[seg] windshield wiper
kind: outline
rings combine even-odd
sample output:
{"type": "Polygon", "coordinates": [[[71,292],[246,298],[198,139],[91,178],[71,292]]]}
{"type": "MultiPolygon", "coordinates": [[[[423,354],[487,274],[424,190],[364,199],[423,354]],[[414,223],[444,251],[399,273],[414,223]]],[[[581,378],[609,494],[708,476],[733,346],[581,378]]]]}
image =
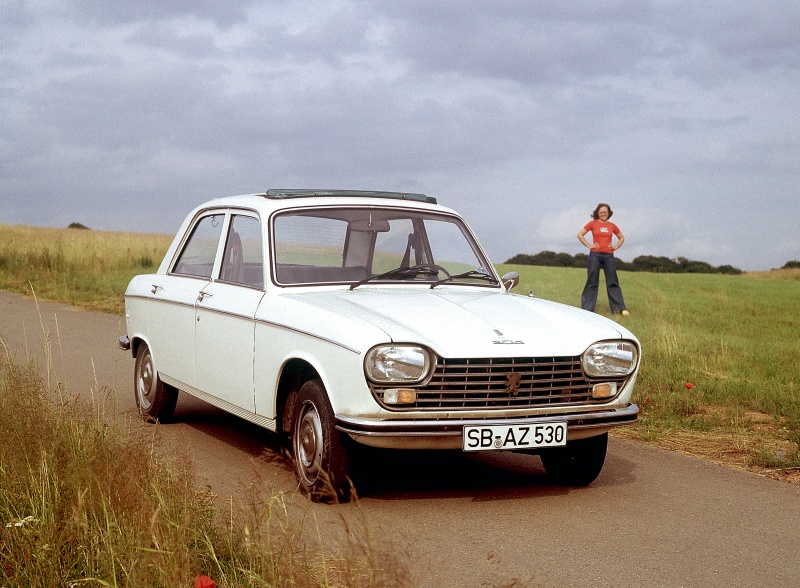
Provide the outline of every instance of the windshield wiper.
{"type": "Polygon", "coordinates": [[[350,285],[349,289],[352,290],[357,287],[366,283],[373,281],[392,277],[396,277],[400,278],[410,276],[417,276],[421,275],[438,276],[440,270],[431,265],[424,264],[405,267],[399,267],[386,272],[365,278],[350,285]]]}
{"type": "Polygon", "coordinates": [[[478,270],[469,270],[469,271],[454,275],[450,275],[431,284],[431,289],[441,284],[462,278],[474,278],[484,280],[494,284],[499,284],[500,282],[493,276],[478,270]]]}

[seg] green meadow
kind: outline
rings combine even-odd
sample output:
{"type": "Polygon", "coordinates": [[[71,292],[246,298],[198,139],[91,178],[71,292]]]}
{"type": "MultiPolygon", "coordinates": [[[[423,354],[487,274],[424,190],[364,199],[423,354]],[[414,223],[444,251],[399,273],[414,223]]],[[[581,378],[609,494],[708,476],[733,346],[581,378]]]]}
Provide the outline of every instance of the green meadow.
{"type": "Polygon", "coordinates": [[[14,225],[0,225],[0,289],[31,295],[32,290],[43,299],[66,302],[85,308],[120,314],[124,311],[123,293],[133,275],[156,271],[171,241],[173,236],[73,229],[36,228],[14,225]]]}
{"type": "MultiPolygon", "coordinates": [[[[0,348],[0,585],[49,586],[188,586],[201,576],[213,577],[217,586],[394,587],[409,585],[410,566],[401,552],[381,538],[370,537],[367,525],[348,526],[334,549],[321,552],[317,538],[305,530],[315,525],[307,503],[269,492],[267,483],[240,508],[224,508],[194,480],[191,462],[178,447],[165,447],[157,429],[126,417],[114,418],[114,391],[88,405],[59,387],[48,389],[36,365],[20,365],[6,347],[0,348]]],[[[700,456],[791,482],[800,482],[800,270],[783,270],[742,275],[619,273],[630,316],[618,318],[642,341],[643,357],[634,400],[642,409],[639,423],[615,430],[614,435],[700,456]]],[[[124,290],[132,275],[155,271],[172,238],[168,236],[0,225],[0,289],[122,315],[124,290]]],[[[521,279],[516,292],[577,306],[586,274],[582,269],[500,265],[499,272],[519,271],[521,279]]],[[[598,312],[608,314],[605,294],[599,298],[598,312]]]]}
{"type": "MultiPolygon", "coordinates": [[[[800,335],[800,270],[790,269],[739,275],[620,272],[621,284],[631,316],[617,318],[637,336],[644,346],[642,364],[634,399],[642,411],[639,424],[617,431],[622,435],[695,453],[744,467],[779,472],[800,472],[800,335]]],[[[123,314],[123,292],[131,276],[156,270],[171,240],[171,236],[0,225],[0,289],[61,301],[96,310],[123,314]]],[[[586,275],[583,269],[500,264],[498,272],[519,271],[521,280],[516,292],[577,306],[586,275]]],[[[609,315],[602,280],[597,312],[609,315]]]]}
{"type": "MultiPolygon", "coordinates": [[[[640,423],[619,434],[769,473],[796,472],[800,463],[800,312],[800,271],[794,269],[736,275],[706,274],[662,274],[642,272],[619,272],[620,280],[630,317],[612,317],[633,332],[643,344],[643,358],[634,399],[642,411],[640,423]]],[[[518,270],[522,279],[516,291],[576,306],[580,305],[580,295],[586,276],[582,269],[499,265],[500,272],[518,270]]],[[[602,279],[597,311],[611,317],[602,279]]]]}

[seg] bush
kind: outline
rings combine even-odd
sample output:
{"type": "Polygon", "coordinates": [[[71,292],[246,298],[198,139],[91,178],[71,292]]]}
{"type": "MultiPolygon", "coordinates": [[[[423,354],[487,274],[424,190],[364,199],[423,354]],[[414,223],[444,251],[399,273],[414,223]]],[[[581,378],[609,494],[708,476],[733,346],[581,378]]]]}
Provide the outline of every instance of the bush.
{"type": "MultiPolygon", "coordinates": [[[[743,274],[741,270],[730,265],[715,267],[705,262],[692,260],[680,256],[675,260],[662,256],[638,256],[631,263],[617,258],[617,269],[625,271],[641,271],[659,273],[716,273],[734,275],[743,274]]],[[[524,254],[517,254],[504,263],[508,264],[529,265],[552,267],[573,267],[586,268],[588,254],[580,253],[571,256],[567,253],[557,253],[550,251],[544,251],[534,255],[524,254]]]]}

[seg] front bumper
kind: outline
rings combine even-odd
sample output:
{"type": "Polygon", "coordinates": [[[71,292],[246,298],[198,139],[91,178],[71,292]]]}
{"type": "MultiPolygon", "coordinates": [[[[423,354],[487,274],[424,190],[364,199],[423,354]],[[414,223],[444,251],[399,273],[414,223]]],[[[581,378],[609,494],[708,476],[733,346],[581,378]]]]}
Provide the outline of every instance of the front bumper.
{"type": "Polygon", "coordinates": [[[336,429],[349,435],[361,443],[382,447],[415,448],[453,448],[460,447],[464,426],[477,426],[489,424],[513,424],[534,425],[540,423],[567,422],[568,439],[572,440],[600,434],[620,425],[632,424],[638,420],[639,408],[634,403],[621,410],[553,415],[508,419],[501,419],[413,420],[389,420],[377,421],[336,416],[336,429]]]}

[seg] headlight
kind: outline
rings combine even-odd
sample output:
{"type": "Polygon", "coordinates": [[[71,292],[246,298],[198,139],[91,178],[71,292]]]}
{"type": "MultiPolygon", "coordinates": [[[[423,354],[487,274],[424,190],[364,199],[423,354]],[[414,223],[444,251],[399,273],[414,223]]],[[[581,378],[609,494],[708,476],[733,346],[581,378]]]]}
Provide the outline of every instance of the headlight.
{"type": "Polygon", "coordinates": [[[635,344],[628,342],[604,342],[591,345],[584,353],[582,357],[582,364],[584,372],[591,377],[613,377],[626,376],[632,373],[638,362],[638,350],[635,344]]]}
{"type": "Polygon", "coordinates": [[[419,346],[403,345],[381,345],[374,348],[367,353],[365,360],[365,372],[368,378],[378,384],[395,383],[413,383],[423,381],[429,374],[432,363],[430,355],[425,349],[419,346]]]}

